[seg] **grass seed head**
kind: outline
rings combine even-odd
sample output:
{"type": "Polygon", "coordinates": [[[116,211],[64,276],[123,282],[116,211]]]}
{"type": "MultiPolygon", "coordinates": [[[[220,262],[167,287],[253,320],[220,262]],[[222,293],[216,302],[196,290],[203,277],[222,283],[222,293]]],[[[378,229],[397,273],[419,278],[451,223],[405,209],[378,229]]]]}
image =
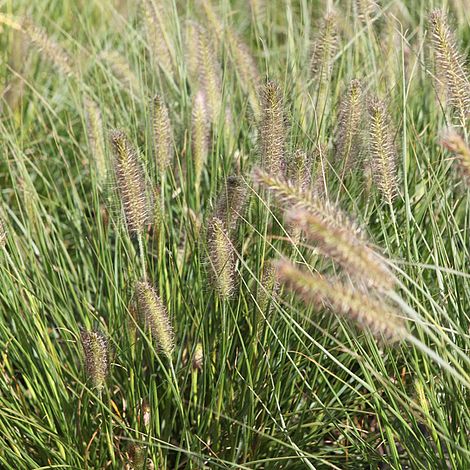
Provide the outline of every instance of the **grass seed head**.
{"type": "Polygon", "coordinates": [[[355,0],[355,8],[356,14],[358,18],[362,23],[366,24],[371,21],[374,15],[376,15],[379,11],[379,7],[378,3],[373,0],[355,0]]]}
{"type": "Polygon", "coordinates": [[[369,143],[370,161],[373,179],[386,201],[390,204],[398,193],[398,179],[396,163],[397,157],[390,117],[388,113],[386,103],[376,97],[371,97],[368,101],[369,131],[369,143]]]}
{"type": "Polygon", "coordinates": [[[299,188],[300,191],[306,191],[310,188],[312,173],[312,159],[310,154],[301,149],[296,149],[288,163],[287,170],[287,178],[292,184],[299,188]]]}
{"type": "Polygon", "coordinates": [[[280,260],[275,264],[281,283],[294,292],[307,304],[312,304],[318,308],[328,307],[334,312],[354,321],[361,327],[369,329],[374,335],[381,337],[390,342],[398,341],[406,337],[406,329],[403,321],[391,307],[371,296],[358,292],[347,286],[337,281],[330,280],[320,275],[307,273],[297,268],[287,260],[280,260]]]}
{"type": "Polygon", "coordinates": [[[211,281],[214,288],[221,299],[226,299],[232,296],[235,290],[235,257],[234,248],[226,227],[222,220],[212,216],[209,222],[207,231],[208,261],[211,281]]]}
{"type": "Polygon", "coordinates": [[[259,132],[261,160],[263,168],[269,173],[278,176],[284,175],[286,167],[285,154],[285,144],[287,132],[286,123],[284,113],[284,103],[281,88],[273,81],[268,81],[263,89],[262,100],[262,117],[259,132]]]}
{"type": "Polygon", "coordinates": [[[160,174],[164,174],[171,163],[173,154],[172,139],[173,141],[172,130],[167,106],[161,97],[157,95],[153,101],[153,131],[156,163],[159,170],[160,174]]]}
{"type": "Polygon", "coordinates": [[[470,149],[463,138],[461,136],[455,129],[450,128],[442,133],[441,143],[444,147],[455,154],[458,165],[461,173],[467,186],[470,186],[470,149]]]}
{"type": "Polygon", "coordinates": [[[342,211],[329,201],[313,196],[310,191],[303,191],[299,186],[294,184],[279,177],[273,176],[260,169],[255,169],[253,175],[254,181],[261,185],[271,192],[285,211],[297,208],[306,210],[322,219],[325,224],[333,228],[341,228],[348,231],[350,235],[359,240],[364,238],[361,228],[349,217],[342,211]]]}
{"type": "Polygon", "coordinates": [[[216,124],[220,116],[222,105],[222,70],[216,56],[210,36],[207,31],[202,26],[192,20],[188,25],[187,44],[187,55],[189,62],[189,67],[193,79],[197,82],[195,88],[203,92],[205,96],[206,108],[206,112],[209,122],[216,124]]]}
{"type": "Polygon", "coordinates": [[[162,300],[157,294],[155,289],[146,281],[139,281],[136,286],[136,297],[141,317],[146,327],[149,330],[152,337],[156,342],[158,350],[170,357],[175,347],[174,340],[174,332],[165,306],[162,300]]]}
{"type": "Polygon", "coordinates": [[[449,26],[447,16],[443,10],[437,9],[432,11],[429,17],[429,22],[431,33],[431,44],[435,57],[438,79],[442,81],[446,90],[449,103],[456,113],[460,125],[465,126],[470,112],[470,84],[467,78],[467,73],[463,57],[457,46],[455,37],[449,26]]]}
{"type": "Polygon", "coordinates": [[[346,225],[338,224],[333,225],[319,213],[315,213],[301,208],[290,210],[287,216],[288,222],[302,230],[306,233],[307,239],[314,242],[316,247],[322,255],[330,258],[336,262],[353,277],[364,281],[367,285],[386,290],[392,289],[395,283],[395,279],[385,263],[363,240],[359,240],[354,233],[346,225]]]}
{"type": "Polygon", "coordinates": [[[151,220],[151,212],[150,195],[147,188],[145,174],[142,166],[138,158],[137,153],[126,136],[122,131],[116,130],[111,133],[111,139],[114,155],[114,167],[116,183],[121,200],[127,226],[130,233],[142,233],[145,227],[151,220]]]}
{"type": "Polygon", "coordinates": [[[0,219],[0,249],[5,247],[6,246],[7,236],[7,232],[3,221],[1,217],[0,219]]]}
{"type": "Polygon", "coordinates": [[[325,84],[329,79],[331,72],[333,63],[332,60],[336,52],[338,45],[338,37],[336,17],[335,13],[330,12],[325,15],[320,24],[318,30],[319,32],[313,43],[311,56],[310,67],[311,76],[314,81],[319,84],[325,84]]]}
{"type": "Polygon", "coordinates": [[[87,136],[90,147],[90,150],[94,158],[97,181],[98,185],[102,187],[106,180],[107,174],[107,167],[104,144],[103,129],[100,107],[91,98],[85,97],[84,101],[86,117],[87,131],[87,136]]]}
{"type": "Polygon", "coordinates": [[[263,312],[265,316],[269,315],[273,306],[273,298],[277,293],[279,289],[279,285],[276,268],[275,264],[271,261],[264,263],[259,286],[257,292],[257,297],[256,301],[261,312],[263,312]]]}
{"type": "Polygon", "coordinates": [[[151,0],[142,0],[142,10],[147,40],[151,53],[151,57],[155,60],[156,64],[162,68],[166,73],[172,73],[174,69],[172,56],[170,52],[171,48],[167,32],[166,33],[165,24],[168,24],[164,14],[163,2],[151,0]]]}
{"type": "Polygon", "coordinates": [[[197,188],[199,186],[203,169],[208,157],[209,151],[209,147],[210,127],[207,108],[206,96],[202,90],[199,90],[195,96],[193,102],[192,116],[191,139],[192,156],[194,164],[195,183],[197,188]]]}
{"type": "Polygon", "coordinates": [[[255,120],[258,121],[261,116],[261,108],[258,97],[261,84],[261,78],[258,67],[248,46],[235,32],[229,29],[227,35],[227,39],[230,49],[236,72],[239,78],[239,82],[242,89],[248,98],[255,120]]]}
{"type": "Polygon", "coordinates": [[[80,332],[84,356],[85,368],[87,375],[95,388],[100,389],[104,387],[108,373],[108,359],[109,353],[108,342],[104,335],[101,332],[84,330],[80,332]]]}
{"type": "Polygon", "coordinates": [[[73,76],[75,72],[72,65],[73,63],[72,58],[66,50],[54,40],[48,36],[46,32],[38,26],[29,18],[24,18],[22,21],[22,28],[23,30],[29,38],[32,44],[37,47],[44,57],[52,63],[56,67],[58,71],[66,76],[73,76]]]}
{"type": "Polygon", "coordinates": [[[105,50],[99,54],[98,58],[104,60],[109,66],[112,72],[126,89],[126,91],[137,94],[141,88],[139,79],[136,75],[129,62],[126,58],[117,51],[113,50],[105,50]]]}
{"type": "Polygon", "coordinates": [[[203,367],[203,359],[204,361],[203,352],[203,348],[202,343],[197,343],[195,350],[193,354],[192,362],[192,366],[193,370],[201,371],[203,367]]]}
{"type": "Polygon", "coordinates": [[[243,214],[247,199],[247,187],[243,179],[243,178],[233,175],[227,178],[223,187],[217,198],[214,216],[224,222],[229,234],[232,235],[236,229],[240,218],[243,214]]]}
{"type": "MultiPolygon", "coordinates": [[[[28,38],[24,32],[20,30],[13,30],[13,39],[8,60],[8,68],[13,73],[7,73],[8,81],[2,95],[2,97],[11,111],[16,111],[22,101],[25,87],[25,78],[28,72],[27,62],[29,50],[28,38]]],[[[0,112],[2,107],[0,103],[0,112]]]]}

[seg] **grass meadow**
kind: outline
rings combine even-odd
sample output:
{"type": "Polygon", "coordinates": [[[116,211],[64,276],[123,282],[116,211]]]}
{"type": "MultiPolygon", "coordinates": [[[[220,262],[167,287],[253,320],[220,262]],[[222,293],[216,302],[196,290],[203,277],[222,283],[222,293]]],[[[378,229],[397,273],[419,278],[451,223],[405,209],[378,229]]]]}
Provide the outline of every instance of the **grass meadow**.
{"type": "Polygon", "coordinates": [[[424,469],[470,469],[470,149],[469,12],[466,0],[335,0],[0,0],[0,467],[7,469],[424,469]]]}

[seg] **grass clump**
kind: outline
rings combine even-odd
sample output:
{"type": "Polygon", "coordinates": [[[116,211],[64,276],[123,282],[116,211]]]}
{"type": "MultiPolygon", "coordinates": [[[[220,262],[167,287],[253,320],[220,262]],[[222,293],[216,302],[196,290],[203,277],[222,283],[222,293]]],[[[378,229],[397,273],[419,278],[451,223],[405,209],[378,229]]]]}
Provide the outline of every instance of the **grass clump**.
{"type": "Polygon", "coordinates": [[[0,17],[1,158],[0,162],[0,468],[9,469],[63,468],[258,469],[466,469],[469,461],[470,338],[468,75],[465,53],[470,40],[463,1],[431,4],[423,0],[318,2],[170,0],[76,2],[15,0],[3,2],[0,17]]]}

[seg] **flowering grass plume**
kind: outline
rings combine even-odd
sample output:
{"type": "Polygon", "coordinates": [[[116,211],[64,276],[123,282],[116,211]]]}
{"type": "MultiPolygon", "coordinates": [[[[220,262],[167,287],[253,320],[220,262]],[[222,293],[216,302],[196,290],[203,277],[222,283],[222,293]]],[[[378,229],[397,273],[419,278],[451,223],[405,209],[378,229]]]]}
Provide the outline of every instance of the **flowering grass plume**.
{"type": "Polygon", "coordinates": [[[207,237],[209,276],[214,289],[218,294],[221,299],[226,299],[231,297],[235,290],[235,254],[233,245],[226,227],[222,220],[212,216],[208,224],[207,237]]]}
{"type": "MultiPolygon", "coordinates": [[[[8,68],[13,72],[8,74],[8,80],[1,96],[11,111],[15,111],[21,103],[24,92],[25,84],[25,78],[24,78],[28,71],[27,63],[29,48],[27,38],[23,31],[19,30],[13,30],[13,40],[8,60],[8,68]]],[[[2,106],[0,103],[0,111],[2,106]]]]}
{"type": "Polygon", "coordinates": [[[101,332],[82,330],[80,334],[84,356],[85,370],[93,386],[98,389],[102,389],[104,387],[108,373],[109,363],[108,354],[109,356],[108,346],[108,342],[106,338],[101,332]]]}
{"type": "Polygon", "coordinates": [[[151,220],[150,195],[147,188],[145,174],[142,166],[138,158],[137,153],[126,136],[122,131],[116,130],[111,133],[111,139],[114,155],[114,169],[117,188],[121,200],[126,223],[128,229],[130,233],[134,233],[141,234],[146,226],[151,220]]]}
{"type": "Polygon", "coordinates": [[[158,94],[153,101],[153,130],[155,159],[157,167],[161,175],[165,173],[168,168],[171,164],[173,155],[172,129],[167,106],[161,97],[158,94]]]}
{"type": "Polygon", "coordinates": [[[203,349],[202,343],[197,343],[196,347],[193,354],[192,361],[192,366],[193,370],[201,371],[203,367],[204,360],[203,349]]]}
{"type": "Polygon", "coordinates": [[[6,245],[7,237],[7,233],[4,223],[1,217],[0,219],[0,249],[5,247],[6,245]]]}
{"type": "Polygon", "coordinates": [[[261,185],[271,192],[284,210],[299,208],[305,209],[321,218],[327,225],[333,228],[341,228],[348,231],[351,236],[358,240],[364,239],[364,235],[360,227],[349,217],[345,213],[328,201],[313,196],[311,191],[304,191],[297,185],[280,177],[271,175],[260,169],[254,169],[253,176],[254,181],[261,185]]]}
{"type": "Polygon", "coordinates": [[[75,72],[73,66],[73,60],[69,53],[58,43],[47,35],[47,33],[33,22],[30,18],[26,17],[22,19],[22,29],[29,38],[31,42],[42,54],[46,58],[57,68],[57,70],[67,76],[74,76],[75,72]]]}
{"type": "Polygon", "coordinates": [[[324,17],[320,23],[318,29],[319,33],[315,39],[312,48],[310,66],[310,70],[311,76],[314,82],[322,86],[328,82],[332,69],[333,64],[332,60],[337,49],[338,45],[338,38],[336,14],[332,12],[328,12],[324,17]]]}
{"type": "Polygon", "coordinates": [[[458,48],[454,35],[449,26],[447,16],[443,10],[436,9],[429,15],[429,22],[431,33],[431,44],[434,54],[436,65],[438,79],[443,82],[447,95],[448,101],[451,106],[456,112],[460,125],[465,126],[470,112],[470,85],[467,75],[464,58],[458,48]]]}
{"type": "Polygon", "coordinates": [[[209,151],[210,123],[207,108],[206,97],[203,91],[198,91],[193,100],[191,131],[191,141],[192,157],[194,165],[194,176],[196,188],[199,188],[201,178],[203,169],[208,157],[209,151]]]}
{"type": "Polygon", "coordinates": [[[369,143],[370,161],[372,173],[372,177],[387,203],[391,204],[393,200],[398,194],[398,179],[396,163],[397,157],[390,117],[388,113],[386,103],[382,100],[376,97],[371,97],[368,102],[369,128],[369,143]]]}
{"type": "Polygon", "coordinates": [[[405,324],[398,312],[383,302],[371,296],[358,292],[338,281],[328,279],[318,274],[311,274],[299,269],[287,260],[280,260],[275,263],[280,282],[290,290],[296,293],[306,304],[311,304],[320,309],[326,307],[346,318],[354,321],[361,327],[369,330],[375,335],[383,338],[390,342],[394,342],[406,338],[407,332],[405,324]]]}
{"type": "Polygon", "coordinates": [[[260,283],[258,287],[256,300],[259,310],[266,316],[268,316],[272,309],[273,305],[273,298],[277,293],[279,289],[279,285],[276,268],[275,264],[271,261],[268,261],[264,264],[261,276],[260,283]]]}
{"type": "Polygon", "coordinates": [[[107,163],[106,161],[101,113],[100,109],[96,102],[89,97],[85,97],[84,101],[86,117],[87,132],[87,136],[90,148],[94,160],[96,173],[96,178],[99,186],[102,186],[106,180],[107,176],[107,163]]]}
{"type": "Polygon", "coordinates": [[[340,223],[332,225],[318,213],[314,213],[304,209],[299,208],[288,211],[287,221],[305,232],[308,240],[314,242],[316,247],[321,254],[337,262],[351,277],[359,279],[370,286],[387,290],[392,289],[395,283],[395,279],[385,263],[363,240],[359,240],[348,228],[340,223]]]}
{"type": "Polygon", "coordinates": [[[259,143],[262,165],[265,170],[269,173],[279,176],[284,174],[286,169],[285,152],[285,144],[287,132],[286,123],[284,113],[284,104],[281,88],[273,81],[268,81],[263,89],[262,98],[262,117],[259,130],[259,143]]]}
{"type": "Polygon", "coordinates": [[[209,122],[216,124],[220,116],[220,112],[222,107],[222,92],[221,67],[217,59],[210,36],[206,29],[194,21],[190,21],[187,25],[187,39],[186,43],[188,66],[192,80],[196,82],[195,89],[204,94],[206,103],[206,111],[209,122]]]}
{"type": "Polygon", "coordinates": [[[174,333],[172,325],[165,306],[162,300],[157,294],[156,290],[146,281],[139,281],[136,286],[136,297],[141,317],[146,327],[155,341],[158,349],[166,355],[170,357],[174,349],[174,333]]]}
{"type": "Polygon", "coordinates": [[[98,59],[102,59],[107,64],[108,64],[113,74],[129,92],[136,94],[139,92],[140,86],[139,80],[131,66],[128,60],[117,51],[113,50],[105,50],[98,55],[98,59]]]}
{"type": "Polygon", "coordinates": [[[377,2],[373,0],[355,0],[354,4],[357,17],[362,23],[366,24],[370,22],[373,16],[379,12],[379,6],[377,2]]]}
{"type": "Polygon", "coordinates": [[[174,70],[172,55],[170,51],[173,49],[165,27],[164,9],[160,0],[142,0],[142,5],[145,28],[148,43],[151,53],[152,59],[154,59],[157,65],[161,67],[165,72],[170,73],[174,70]]]}
{"type": "Polygon", "coordinates": [[[243,214],[247,199],[247,187],[242,177],[233,175],[227,178],[223,187],[217,198],[214,214],[214,216],[222,221],[231,236],[236,229],[240,218],[243,214]]]}
{"type": "Polygon", "coordinates": [[[291,184],[299,188],[303,192],[307,191],[310,187],[312,179],[312,158],[309,153],[301,149],[296,149],[290,159],[287,166],[287,177],[291,184]]]}
{"type": "Polygon", "coordinates": [[[256,122],[261,118],[261,108],[259,100],[259,91],[261,87],[261,78],[257,64],[247,44],[231,29],[227,29],[227,41],[229,45],[232,58],[235,70],[239,78],[239,82],[242,89],[247,96],[251,108],[256,122]]]}

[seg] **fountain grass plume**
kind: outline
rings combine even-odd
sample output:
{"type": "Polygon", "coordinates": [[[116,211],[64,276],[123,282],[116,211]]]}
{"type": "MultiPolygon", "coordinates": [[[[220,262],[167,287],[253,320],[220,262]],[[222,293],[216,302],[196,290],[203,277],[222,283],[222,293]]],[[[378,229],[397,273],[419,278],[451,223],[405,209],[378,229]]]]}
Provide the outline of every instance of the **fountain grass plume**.
{"type": "Polygon", "coordinates": [[[113,148],[114,158],[114,167],[116,186],[121,200],[126,223],[129,232],[141,235],[145,227],[151,220],[151,212],[150,195],[147,186],[144,170],[138,158],[137,153],[125,134],[119,130],[114,130],[111,134],[111,143],[113,148]]]}
{"type": "Polygon", "coordinates": [[[136,297],[141,317],[145,326],[149,331],[156,344],[159,351],[170,357],[175,347],[174,334],[173,328],[165,306],[162,300],[158,295],[156,291],[145,279],[136,284],[136,297]]]}
{"type": "Polygon", "coordinates": [[[352,277],[363,281],[366,285],[380,289],[387,290],[393,289],[396,280],[384,261],[367,244],[364,240],[358,240],[348,227],[340,223],[333,225],[320,214],[300,208],[296,208],[289,211],[287,215],[287,221],[305,232],[307,239],[315,243],[315,248],[324,256],[330,258],[337,263],[352,277]]]}
{"type": "Polygon", "coordinates": [[[85,367],[86,372],[94,388],[101,390],[104,386],[108,375],[109,363],[109,348],[107,339],[100,331],[92,331],[82,330],[80,335],[83,351],[85,367]]]}
{"type": "Polygon", "coordinates": [[[277,176],[284,175],[286,170],[285,144],[287,133],[287,129],[284,112],[284,103],[281,88],[275,82],[270,80],[265,85],[262,92],[262,116],[259,129],[259,144],[262,166],[267,172],[277,176]]]}
{"type": "Polygon", "coordinates": [[[161,96],[158,95],[153,98],[153,117],[152,121],[154,142],[154,151],[156,164],[161,176],[163,175],[171,164],[173,155],[173,142],[172,129],[167,106],[161,96]]]}
{"type": "Polygon", "coordinates": [[[369,330],[375,335],[391,343],[405,339],[407,335],[406,325],[398,312],[384,302],[374,297],[354,290],[348,286],[338,281],[330,279],[318,274],[311,274],[295,267],[291,262],[284,260],[279,260],[275,264],[280,282],[290,290],[294,292],[307,304],[311,304],[318,309],[326,307],[335,313],[354,321],[361,327],[369,330]]]}
{"type": "Polygon", "coordinates": [[[207,231],[208,266],[211,283],[220,298],[225,299],[231,298],[235,291],[235,251],[227,229],[223,221],[216,217],[212,217],[209,221],[207,231]]]}
{"type": "Polygon", "coordinates": [[[368,101],[369,131],[369,142],[370,162],[373,180],[382,194],[387,203],[391,204],[398,193],[397,156],[391,120],[387,110],[386,102],[372,95],[368,101]]]}

